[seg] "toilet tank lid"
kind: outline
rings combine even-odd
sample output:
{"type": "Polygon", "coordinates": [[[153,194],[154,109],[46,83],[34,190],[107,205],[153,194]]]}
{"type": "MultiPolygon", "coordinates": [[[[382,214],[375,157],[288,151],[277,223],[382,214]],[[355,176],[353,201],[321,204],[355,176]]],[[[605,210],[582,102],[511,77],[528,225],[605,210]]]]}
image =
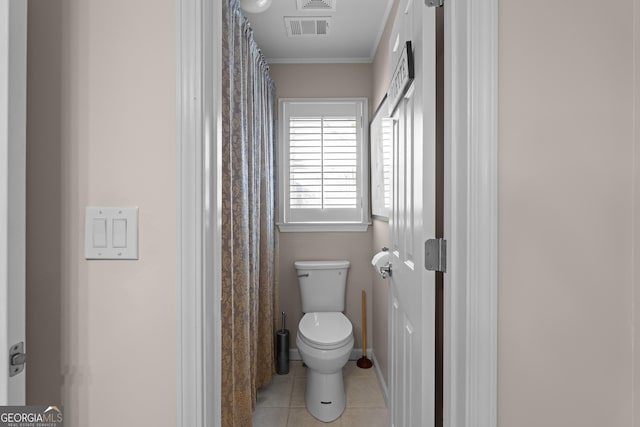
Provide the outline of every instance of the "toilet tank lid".
{"type": "Polygon", "coordinates": [[[344,260],[336,260],[332,261],[295,261],[294,263],[296,270],[303,270],[326,269],[334,269],[349,268],[351,262],[344,260]]]}

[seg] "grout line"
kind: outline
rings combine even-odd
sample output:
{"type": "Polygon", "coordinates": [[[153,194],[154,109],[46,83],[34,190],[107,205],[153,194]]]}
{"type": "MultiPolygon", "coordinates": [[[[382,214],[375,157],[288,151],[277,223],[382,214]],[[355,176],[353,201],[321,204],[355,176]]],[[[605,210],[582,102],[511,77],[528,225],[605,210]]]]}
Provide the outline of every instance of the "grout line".
{"type": "Polygon", "coordinates": [[[293,395],[294,383],[295,379],[295,375],[293,371],[293,369],[291,369],[291,365],[290,364],[288,376],[289,375],[291,375],[289,395],[288,404],[288,415],[290,412],[291,404],[293,395]]]}
{"type": "Polygon", "coordinates": [[[287,416],[285,422],[285,427],[287,427],[289,426],[289,422],[291,413],[291,407],[287,408],[287,416]]]}

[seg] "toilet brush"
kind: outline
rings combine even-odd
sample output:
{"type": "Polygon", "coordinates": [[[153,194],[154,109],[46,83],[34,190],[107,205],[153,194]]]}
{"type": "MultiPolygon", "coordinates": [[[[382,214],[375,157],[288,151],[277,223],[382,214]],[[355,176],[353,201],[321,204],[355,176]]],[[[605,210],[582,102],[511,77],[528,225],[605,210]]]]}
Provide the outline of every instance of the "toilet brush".
{"type": "Polygon", "coordinates": [[[289,373],[289,331],[285,327],[285,323],[286,315],[284,311],[282,312],[281,329],[276,332],[276,370],[277,374],[281,375],[285,375],[289,373]]]}
{"type": "Polygon", "coordinates": [[[356,361],[359,368],[366,369],[371,368],[373,365],[372,361],[367,358],[366,353],[366,295],[364,289],[362,292],[362,329],[363,333],[362,344],[362,357],[356,361]]]}

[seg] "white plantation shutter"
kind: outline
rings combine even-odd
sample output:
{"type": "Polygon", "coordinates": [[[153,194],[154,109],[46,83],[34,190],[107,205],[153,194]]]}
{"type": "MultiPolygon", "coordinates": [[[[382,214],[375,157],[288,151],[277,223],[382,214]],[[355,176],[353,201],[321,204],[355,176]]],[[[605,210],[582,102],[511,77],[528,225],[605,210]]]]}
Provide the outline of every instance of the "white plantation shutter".
{"type": "Polygon", "coordinates": [[[282,124],[281,147],[281,211],[283,215],[283,222],[289,224],[362,223],[367,221],[368,210],[365,173],[363,157],[366,155],[364,117],[366,103],[363,99],[351,100],[306,100],[281,100],[281,118],[282,124]]]}
{"type": "Polygon", "coordinates": [[[319,209],[355,208],[359,206],[358,158],[358,146],[356,127],[357,122],[355,117],[291,117],[289,124],[290,129],[289,142],[289,179],[290,205],[291,209],[321,208],[319,209]]]}
{"type": "Polygon", "coordinates": [[[392,167],[393,155],[392,151],[393,137],[393,119],[382,119],[382,137],[383,159],[383,176],[384,206],[387,210],[391,210],[391,187],[392,167]]]}

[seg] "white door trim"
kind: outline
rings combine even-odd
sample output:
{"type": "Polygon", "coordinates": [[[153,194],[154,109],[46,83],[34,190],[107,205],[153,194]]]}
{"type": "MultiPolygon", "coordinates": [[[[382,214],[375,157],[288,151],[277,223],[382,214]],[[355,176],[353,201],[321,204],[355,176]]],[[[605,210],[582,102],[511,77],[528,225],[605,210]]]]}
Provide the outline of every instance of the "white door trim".
{"type": "MultiPolygon", "coordinates": [[[[445,236],[449,241],[449,264],[445,282],[445,323],[447,339],[445,343],[445,421],[449,427],[496,427],[497,407],[497,202],[498,195],[497,164],[498,0],[445,0],[446,75],[451,76],[447,84],[445,137],[447,141],[446,164],[445,236]]],[[[177,426],[182,427],[208,427],[220,425],[220,278],[218,270],[220,251],[220,215],[219,208],[220,162],[221,50],[221,0],[177,0],[178,38],[177,42],[178,196],[177,299],[178,303],[177,426]]]]}
{"type": "Polygon", "coordinates": [[[177,427],[211,427],[220,425],[220,373],[221,369],[220,284],[219,263],[220,255],[220,176],[221,102],[220,86],[221,76],[221,0],[177,0],[177,7],[177,182],[177,234],[177,261],[178,265],[177,284],[177,427]]]}
{"type": "Polygon", "coordinates": [[[0,368],[3,372],[0,376],[0,405],[24,405],[26,394],[26,368],[14,377],[9,377],[9,347],[25,341],[25,353],[29,350],[26,340],[25,320],[26,310],[25,279],[26,235],[26,111],[27,85],[27,2],[17,0],[3,1],[0,10],[0,24],[3,34],[0,44],[0,162],[2,171],[0,179],[0,294],[2,309],[0,320],[0,368]]]}
{"type": "Polygon", "coordinates": [[[445,425],[451,427],[495,427],[497,423],[497,286],[498,238],[498,0],[445,0],[445,73],[447,77],[445,94],[445,237],[448,241],[449,259],[448,271],[445,275],[445,324],[444,377],[445,425]]]}

